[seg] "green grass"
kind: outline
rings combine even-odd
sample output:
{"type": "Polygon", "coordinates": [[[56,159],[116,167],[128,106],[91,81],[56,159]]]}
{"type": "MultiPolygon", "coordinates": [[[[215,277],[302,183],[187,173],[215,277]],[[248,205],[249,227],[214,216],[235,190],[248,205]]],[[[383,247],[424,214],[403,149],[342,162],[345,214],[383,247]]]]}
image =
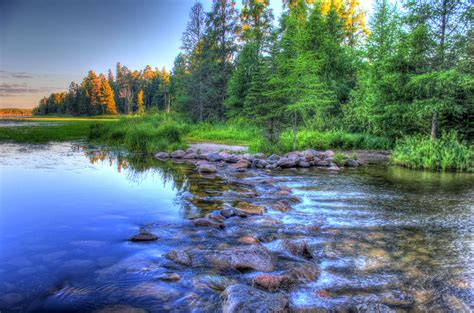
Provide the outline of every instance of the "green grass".
{"type": "MultiPolygon", "coordinates": [[[[212,123],[189,124],[183,121],[178,115],[158,113],[136,116],[79,118],[75,117],[45,117],[24,119],[28,121],[49,122],[48,125],[13,127],[6,127],[0,128],[0,141],[32,142],[37,143],[52,141],[58,141],[75,140],[87,138],[96,143],[125,148],[132,152],[151,153],[159,151],[168,151],[186,147],[186,143],[209,142],[236,145],[245,145],[249,147],[250,152],[283,153],[293,150],[291,130],[283,131],[277,144],[269,144],[264,139],[263,131],[244,120],[232,120],[225,123],[210,124],[212,123]]],[[[323,132],[301,129],[297,135],[297,151],[311,148],[320,150],[333,149],[349,150],[354,149],[391,149],[391,143],[388,139],[361,134],[352,134],[339,131],[323,132]]]]}
{"type": "Polygon", "coordinates": [[[440,138],[435,140],[422,136],[407,137],[397,142],[391,158],[393,163],[405,167],[413,169],[425,169],[439,171],[472,171],[474,163],[474,151],[473,147],[459,141],[454,133],[444,135],[440,138]]]}
{"type": "MultiPolygon", "coordinates": [[[[383,137],[378,137],[365,134],[349,133],[341,131],[332,131],[322,132],[304,129],[297,132],[297,141],[296,150],[304,150],[309,148],[319,150],[329,150],[327,149],[344,150],[363,149],[372,150],[387,150],[391,149],[393,144],[391,140],[383,137]]],[[[270,145],[262,141],[257,141],[250,146],[250,150],[269,153],[281,153],[288,152],[293,150],[293,135],[291,130],[287,130],[281,134],[279,141],[274,145],[270,145]]]]}
{"type": "MultiPolygon", "coordinates": [[[[36,118],[34,119],[21,119],[17,121],[31,121],[38,122],[38,125],[19,126],[9,127],[0,127],[0,142],[34,143],[37,144],[47,143],[51,141],[69,141],[86,139],[92,124],[98,121],[93,119],[62,118],[60,121],[56,119],[46,118],[36,118]],[[41,124],[46,121],[48,123],[41,124]]],[[[114,121],[110,119],[103,119],[99,121],[102,123],[114,121]]]]}
{"type": "Polygon", "coordinates": [[[142,116],[124,116],[117,122],[112,124],[100,123],[93,124],[90,128],[88,139],[94,142],[118,147],[122,147],[132,152],[146,153],[150,154],[159,151],[171,151],[180,148],[185,148],[186,144],[182,140],[182,135],[188,131],[189,126],[181,122],[172,115],[160,114],[151,114],[142,116]]]}
{"type": "Polygon", "coordinates": [[[191,127],[189,132],[184,136],[184,140],[189,143],[204,142],[210,142],[235,145],[250,145],[257,142],[258,138],[260,138],[262,133],[258,128],[249,125],[241,121],[230,121],[227,123],[216,124],[204,123],[196,124],[191,127]]]}

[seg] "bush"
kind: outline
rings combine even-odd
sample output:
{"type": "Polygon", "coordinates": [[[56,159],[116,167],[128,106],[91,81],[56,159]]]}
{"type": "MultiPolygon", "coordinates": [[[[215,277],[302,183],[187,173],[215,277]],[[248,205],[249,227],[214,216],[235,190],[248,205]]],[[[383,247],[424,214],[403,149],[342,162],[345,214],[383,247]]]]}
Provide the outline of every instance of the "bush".
{"type": "Polygon", "coordinates": [[[474,158],[474,153],[473,148],[459,141],[455,133],[443,134],[442,137],[436,140],[432,140],[426,137],[420,136],[407,137],[397,142],[392,155],[392,162],[398,165],[414,169],[423,169],[447,171],[461,171],[472,170],[474,158]]]}

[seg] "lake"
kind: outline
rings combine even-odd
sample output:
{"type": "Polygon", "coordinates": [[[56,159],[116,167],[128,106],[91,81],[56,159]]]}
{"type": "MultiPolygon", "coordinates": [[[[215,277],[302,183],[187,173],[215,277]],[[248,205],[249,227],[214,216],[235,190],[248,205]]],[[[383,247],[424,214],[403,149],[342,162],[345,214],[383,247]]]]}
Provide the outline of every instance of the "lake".
{"type": "Polygon", "coordinates": [[[103,150],[99,147],[67,142],[44,145],[0,144],[0,312],[151,312],[174,311],[212,312],[221,310],[223,289],[239,283],[255,286],[258,275],[283,275],[301,266],[302,272],[280,290],[288,300],[288,306],[295,312],[332,310],[369,312],[374,310],[421,311],[466,311],[474,306],[474,247],[473,243],[474,215],[474,178],[472,174],[420,172],[385,166],[368,166],[335,172],[315,168],[269,172],[254,169],[239,174],[224,169],[216,175],[198,175],[191,164],[177,164],[103,150]],[[230,217],[217,227],[197,226],[191,221],[213,211],[228,208],[244,201],[267,209],[263,216],[230,217]],[[271,271],[251,259],[246,266],[228,266],[226,257],[242,252],[257,253],[241,246],[260,246],[271,255],[271,271]],[[159,240],[152,242],[129,242],[142,226],[157,235],[159,240]],[[191,263],[182,262],[176,255],[190,255],[191,263]]]}

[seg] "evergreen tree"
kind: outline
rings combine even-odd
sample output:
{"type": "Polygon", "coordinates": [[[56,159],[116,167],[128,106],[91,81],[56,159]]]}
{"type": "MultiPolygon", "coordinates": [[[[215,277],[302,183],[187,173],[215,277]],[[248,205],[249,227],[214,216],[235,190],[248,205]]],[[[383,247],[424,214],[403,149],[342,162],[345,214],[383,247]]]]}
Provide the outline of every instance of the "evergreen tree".
{"type": "Polygon", "coordinates": [[[143,92],[143,91],[144,90],[140,90],[138,93],[137,98],[137,105],[138,109],[137,110],[138,114],[143,114],[144,112],[143,92]]]}

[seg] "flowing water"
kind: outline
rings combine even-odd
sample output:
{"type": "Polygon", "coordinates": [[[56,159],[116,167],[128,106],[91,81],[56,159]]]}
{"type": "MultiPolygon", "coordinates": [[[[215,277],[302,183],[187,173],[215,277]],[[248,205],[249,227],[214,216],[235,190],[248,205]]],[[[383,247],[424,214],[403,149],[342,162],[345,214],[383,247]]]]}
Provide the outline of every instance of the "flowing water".
{"type": "Polygon", "coordinates": [[[419,172],[383,166],[369,166],[335,173],[319,169],[291,171],[234,173],[224,170],[216,176],[199,176],[190,165],[127,157],[72,143],[38,145],[0,144],[0,312],[106,312],[121,311],[134,312],[193,311],[197,312],[220,311],[222,304],[221,290],[238,282],[251,285],[258,272],[247,269],[223,269],[211,264],[190,267],[177,264],[163,256],[171,250],[224,251],[243,244],[238,241],[244,236],[258,239],[276,258],[275,272],[305,261],[317,265],[320,274],[283,290],[293,311],[372,311],[376,310],[462,312],[474,308],[474,258],[473,236],[474,222],[474,178],[472,174],[419,172]],[[248,218],[233,217],[226,220],[224,228],[197,227],[189,220],[236,203],[241,200],[265,206],[267,210],[264,216],[248,218]],[[157,241],[146,243],[133,243],[127,240],[143,226],[159,237],[157,241]],[[284,198],[292,204],[289,210],[274,210],[271,204],[284,198]],[[304,250],[292,249],[291,243],[304,243],[304,250]],[[380,307],[363,307],[368,303],[384,305],[380,307]]]}

